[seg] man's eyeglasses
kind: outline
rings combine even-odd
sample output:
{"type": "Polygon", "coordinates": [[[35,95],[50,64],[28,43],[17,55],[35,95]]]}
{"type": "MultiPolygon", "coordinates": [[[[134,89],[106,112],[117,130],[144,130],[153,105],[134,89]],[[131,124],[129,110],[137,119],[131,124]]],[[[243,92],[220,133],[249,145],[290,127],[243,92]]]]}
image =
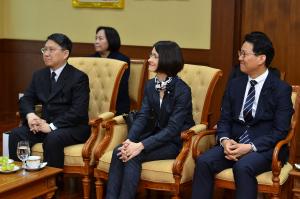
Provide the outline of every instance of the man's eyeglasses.
{"type": "Polygon", "coordinates": [[[44,54],[48,51],[51,55],[54,51],[59,50],[64,50],[61,48],[51,48],[43,47],[42,49],[41,47],[41,52],[44,54]]]}
{"type": "Polygon", "coordinates": [[[251,55],[255,55],[255,56],[258,54],[254,53],[248,53],[244,51],[238,51],[238,57],[246,58],[244,57],[251,55]]]}

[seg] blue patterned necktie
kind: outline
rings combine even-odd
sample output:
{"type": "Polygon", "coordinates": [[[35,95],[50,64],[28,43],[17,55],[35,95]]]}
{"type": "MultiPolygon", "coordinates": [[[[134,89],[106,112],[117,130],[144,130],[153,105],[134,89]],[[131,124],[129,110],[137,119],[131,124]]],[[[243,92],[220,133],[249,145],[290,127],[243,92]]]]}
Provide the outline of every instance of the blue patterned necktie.
{"type": "Polygon", "coordinates": [[[248,92],[248,94],[244,105],[243,114],[245,122],[248,122],[252,120],[253,118],[252,113],[252,109],[255,98],[255,85],[258,83],[254,80],[251,80],[250,82],[251,86],[248,92]]]}
{"type": "MultiPolygon", "coordinates": [[[[254,80],[251,80],[250,82],[251,86],[248,92],[246,100],[244,106],[243,113],[244,119],[246,123],[250,122],[253,118],[252,113],[252,109],[255,98],[255,85],[258,83],[254,80]]],[[[239,138],[238,137],[239,143],[247,144],[251,141],[248,133],[248,129],[247,128],[239,138]]]]}

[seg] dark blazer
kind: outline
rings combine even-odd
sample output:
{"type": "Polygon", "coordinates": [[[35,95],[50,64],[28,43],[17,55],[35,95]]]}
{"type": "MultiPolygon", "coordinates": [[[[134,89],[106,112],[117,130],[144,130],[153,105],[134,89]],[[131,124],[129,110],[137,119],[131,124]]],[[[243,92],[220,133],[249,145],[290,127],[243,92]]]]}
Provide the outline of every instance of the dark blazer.
{"type": "Polygon", "coordinates": [[[182,144],[180,136],[182,131],[186,130],[195,125],[192,114],[192,103],[191,90],[189,86],[183,81],[179,77],[175,77],[168,86],[166,91],[160,109],[160,99],[159,92],[155,88],[155,83],[154,78],[148,81],[145,87],[144,96],[141,109],[129,132],[128,138],[132,141],[141,141],[143,144],[146,151],[156,148],[167,143],[174,143],[180,149],[182,146],[182,144]],[[149,115],[153,112],[156,119],[156,128],[151,132],[144,132],[149,115]]]}
{"type": "MultiPolygon", "coordinates": [[[[130,72],[130,60],[128,57],[121,53],[117,51],[113,51],[115,52],[110,52],[110,53],[107,58],[114,59],[126,62],[128,64],[128,68],[125,70],[120,82],[119,88],[116,105],[116,115],[120,115],[124,113],[128,113],[130,109],[130,101],[129,94],[128,83],[130,72]]],[[[99,53],[98,52],[92,55],[94,57],[101,57],[99,53]]]]}
{"type": "Polygon", "coordinates": [[[89,89],[89,83],[88,76],[84,73],[70,65],[68,63],[61,73],[59,77],[52,93],[50,93],[50,71],[49,67],[36,71],[33,75],[29,88],[25,91],[24,95],[19,102],[21,118],[23,119],[25,125],[27,126],[26,115],[31,112],[35,112],[35,104],[42,104],[42,118],[46,120],[49,123],[53,123],[57,128],[74,127],[78,128],[83,127],[84,131],[76,130],[73,136],[79,140],[83,140],[87,138],[90,133],[86,131],[88,124],[89,89]]]}
{"type": "MultiPolygon", "coordinates": [[[[255,116],[251,122],[247,123],[239,120],[239,116],[241,111],[248,78],[248,76],[241,76],[234,79],[230,82],[225,93],[223,100],[221,112],[221,117],[219,121],[217,130],[218,140],[222,137],[227,137],[236,140],[247,128],[251,140],[257,149],[257,152],[262,153],[268,160],[272,159],[273,150],[277,142],[285,138],[290,128],[291,117],[293,113],[293,106],[291,100],[291,87],[286,83],[282,81],[272,73],[270,71],[261,91],[255,116]]],[[[285,148],[282,155],[287,157],[287,152],[285,148]]]]}

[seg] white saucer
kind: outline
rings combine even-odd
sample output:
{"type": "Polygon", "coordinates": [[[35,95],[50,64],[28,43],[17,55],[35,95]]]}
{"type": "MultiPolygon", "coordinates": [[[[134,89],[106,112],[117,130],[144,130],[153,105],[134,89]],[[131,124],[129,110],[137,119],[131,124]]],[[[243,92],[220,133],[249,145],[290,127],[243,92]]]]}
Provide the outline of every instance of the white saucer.
{"type": "Polygon", "coordinates": [[[13,173],[21,169],[21,167],[15,165],[13,170],[2,171],[2,166],[0,166],[0,173],[6,174],[13,173]]]}
{"type": "Polygon", "coordinates": [[[47,162],[42,162],[44,163],[41,163],[39,167],[35,168],[30,168],[25,165],[25,169],[28,171],[35,171],[43,169],[47,164],[47,162]]]}
{"type": "Polygon", "coordinates": [[[295,168],[299,170],[300,170],[300,164],[294,164],[295,168]]]}

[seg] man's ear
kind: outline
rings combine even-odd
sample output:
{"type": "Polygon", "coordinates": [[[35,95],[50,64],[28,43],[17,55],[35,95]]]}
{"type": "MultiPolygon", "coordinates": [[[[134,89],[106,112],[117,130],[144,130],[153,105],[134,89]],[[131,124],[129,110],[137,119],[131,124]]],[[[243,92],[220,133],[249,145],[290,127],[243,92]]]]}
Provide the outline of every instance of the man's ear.
{"type": "Polygon", "coordinates": [[[259,60],[259,65],[260,65],[264,64],[265,66],[266,59],[266,55],[260,55],[258,56],[259,60]]]}
{"type": "Polygon", "coordinates": [[[64,50],[64,59],[67,60],[69,56],[70,52],[69,50],[64,50]]]}

